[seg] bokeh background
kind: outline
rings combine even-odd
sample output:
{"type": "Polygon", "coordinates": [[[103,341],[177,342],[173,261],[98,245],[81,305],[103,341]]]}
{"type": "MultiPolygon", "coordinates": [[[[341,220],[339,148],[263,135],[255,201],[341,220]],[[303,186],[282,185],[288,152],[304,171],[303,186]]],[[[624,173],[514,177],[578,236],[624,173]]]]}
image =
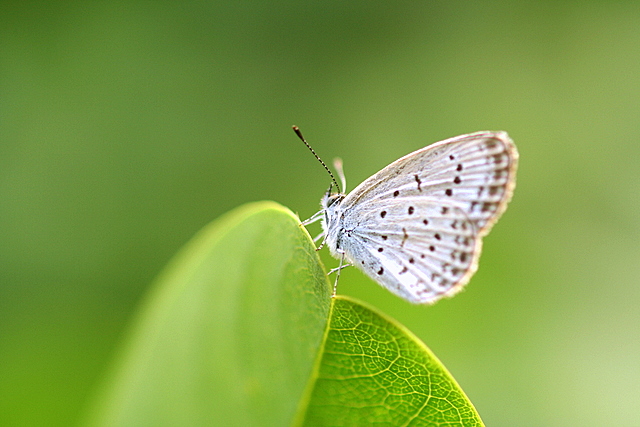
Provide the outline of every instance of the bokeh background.
{"type": "MultiPolygon", "coordinates": [[[[521,161],[514,201],[486,240],[479,271],[462,294],[431,307],[413,306],[389,294],[355,270],[344,271],[338,291],[365,300],[402,322],[424,340],[452,372],[489,426],[640,426],[640,8],[636,1],[526,2],[289,1],[189,2],[0,2],[0,426],[64,426],[76,423],[157,272],[196,231],[223,213],[246,202],[268,199],[280,202],[305,218],[313,214],[330,180],[289,128],[297,123],[325,161],[342,156],[350,188],[400,156],[441,139],[478,130],[507,129],[519,148],[521,161]]],[[[324,252],[328,267],[338,265],[324,252]]]]}

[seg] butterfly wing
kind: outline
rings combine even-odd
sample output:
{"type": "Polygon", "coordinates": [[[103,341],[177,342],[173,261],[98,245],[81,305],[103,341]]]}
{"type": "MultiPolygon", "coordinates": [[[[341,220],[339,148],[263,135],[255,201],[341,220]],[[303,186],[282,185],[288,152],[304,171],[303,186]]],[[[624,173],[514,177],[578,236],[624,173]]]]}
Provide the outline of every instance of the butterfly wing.
{"type": "Polygon", "coordinates": [[[452,205],[446,205],[430,198],[415,197],[402,200],[397,199],[391,200],[383,206],[368,205],[368,208],[358,209],[358,224],[345,223],[349,239],[342,239],[342,247],[348,259],[373,279],[396,294],[414,303],[432,303],[445,296],[452,296],[467,282],[476,269],[480,250],[481,240],[474,225],[460,208],[452,205]]]}
{"type": "Polygon", "coordinates": [[[505,131],[482,131],[441,141],[409,154],[392,163],[366,180],[347,195],[342,204],[346,207],[378,203],[403,197],[430,197],[437,203],[446,202],[460,208],[475,225],[480,236],[486,235],[505,209],[514,192],[518,155],[515,146],[505,131]]]}
{"type": "Polygon", "coordinates": [[[451,296],[464,286],[476,270],[481,248],[481,240],[502,213],[513,193],[518,155],[514,145],[505,132],[478,132],[453,138],[433,144],[399,159],[365,181],[344,198],[340,206],[342,232],[348,235],[340,241],[346,257],[376,281],[398,295],[415,303],[432,303],[445,296],[451,296]]]}

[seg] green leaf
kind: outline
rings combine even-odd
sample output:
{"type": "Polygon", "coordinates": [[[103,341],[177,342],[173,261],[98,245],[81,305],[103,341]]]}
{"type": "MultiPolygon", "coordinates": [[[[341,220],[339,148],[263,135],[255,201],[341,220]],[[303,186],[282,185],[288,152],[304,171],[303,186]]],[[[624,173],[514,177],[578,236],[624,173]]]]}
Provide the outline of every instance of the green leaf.
{"type": "Polygon", "coordinates": [[[364,305],[349,298],[335,297],[333,301],[328,332],[323,351],[322,359],[304,419],[304,426],[343,426],[366,425],[411,426],[483,426],[479,416],[463,392],[441,363],[417,337],[393,320],[364,305]]]}
{"type": "Polygon", "coordinates": [[[89,414],[88,424],[99,426],[179,425],[272,426],[301,425],[447,425],[474,426],[482,424],[475,410],[448,372],[418,339],[395,322],[355,301],[341,297],[331,298],[329,283],[310,236],[291,212],[273,202],[260,202],[236,209],[205,228],[193,238],[160,275],[139,314],[116,362],[89,414]]]}
{"type": "Polygon", "coordinates": [[[323,336],[330,303],[330,289],[310,238],[295,216],[277,204],[265,202],[248,205],[235,210],[203,229],[176,257],[157,281],[137,320],[105,390],[99,398],[92,424],[108,426],[129,425],[133,426],[262,425],[288,425],[293,417],[314,365],[323,336]]]}

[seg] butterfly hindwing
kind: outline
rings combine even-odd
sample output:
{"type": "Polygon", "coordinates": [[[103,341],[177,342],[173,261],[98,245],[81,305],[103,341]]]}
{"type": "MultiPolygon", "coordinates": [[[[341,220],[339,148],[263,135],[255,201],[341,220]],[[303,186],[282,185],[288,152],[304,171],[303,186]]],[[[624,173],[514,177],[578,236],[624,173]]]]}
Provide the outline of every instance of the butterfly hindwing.
{"type": "Polygon", "coordinates": [[[347,239],[342,239],[342,247],[347,258],[371,277],[396,294],[415,303],[426,303],[433,302],[445,295],[452,295],[464,284],[475,270],[477,262],[479,239],[474,225],[460,208],[439,203],[424,196],[389,200],[385,203],[375,203],[363,204],[358,210],[358,217],[345,216],[345,229],[350,231],[347,239]]]}

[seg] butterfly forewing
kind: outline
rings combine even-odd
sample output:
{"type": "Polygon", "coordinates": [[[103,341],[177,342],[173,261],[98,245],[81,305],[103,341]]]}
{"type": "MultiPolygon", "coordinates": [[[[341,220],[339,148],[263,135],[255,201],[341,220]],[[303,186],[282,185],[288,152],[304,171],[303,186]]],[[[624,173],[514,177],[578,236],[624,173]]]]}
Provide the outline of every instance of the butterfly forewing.
{"type": "Polygon", "coordinates": [[[485,235],[504,210],[512,194],[515,183],[515,173],[517,165],[517,152],[513,143],[505,132],[478,132],[473,134],[465,135],[438,142],[401,158],[366,180],[350,193],[343,201],[345,208],[368,203],[382,203],[386,199],[395,199],[408,196],[431,197],[437,202],[448,202],[460,207],[471,221],[475,222],[480,234],[485,235]]]}

